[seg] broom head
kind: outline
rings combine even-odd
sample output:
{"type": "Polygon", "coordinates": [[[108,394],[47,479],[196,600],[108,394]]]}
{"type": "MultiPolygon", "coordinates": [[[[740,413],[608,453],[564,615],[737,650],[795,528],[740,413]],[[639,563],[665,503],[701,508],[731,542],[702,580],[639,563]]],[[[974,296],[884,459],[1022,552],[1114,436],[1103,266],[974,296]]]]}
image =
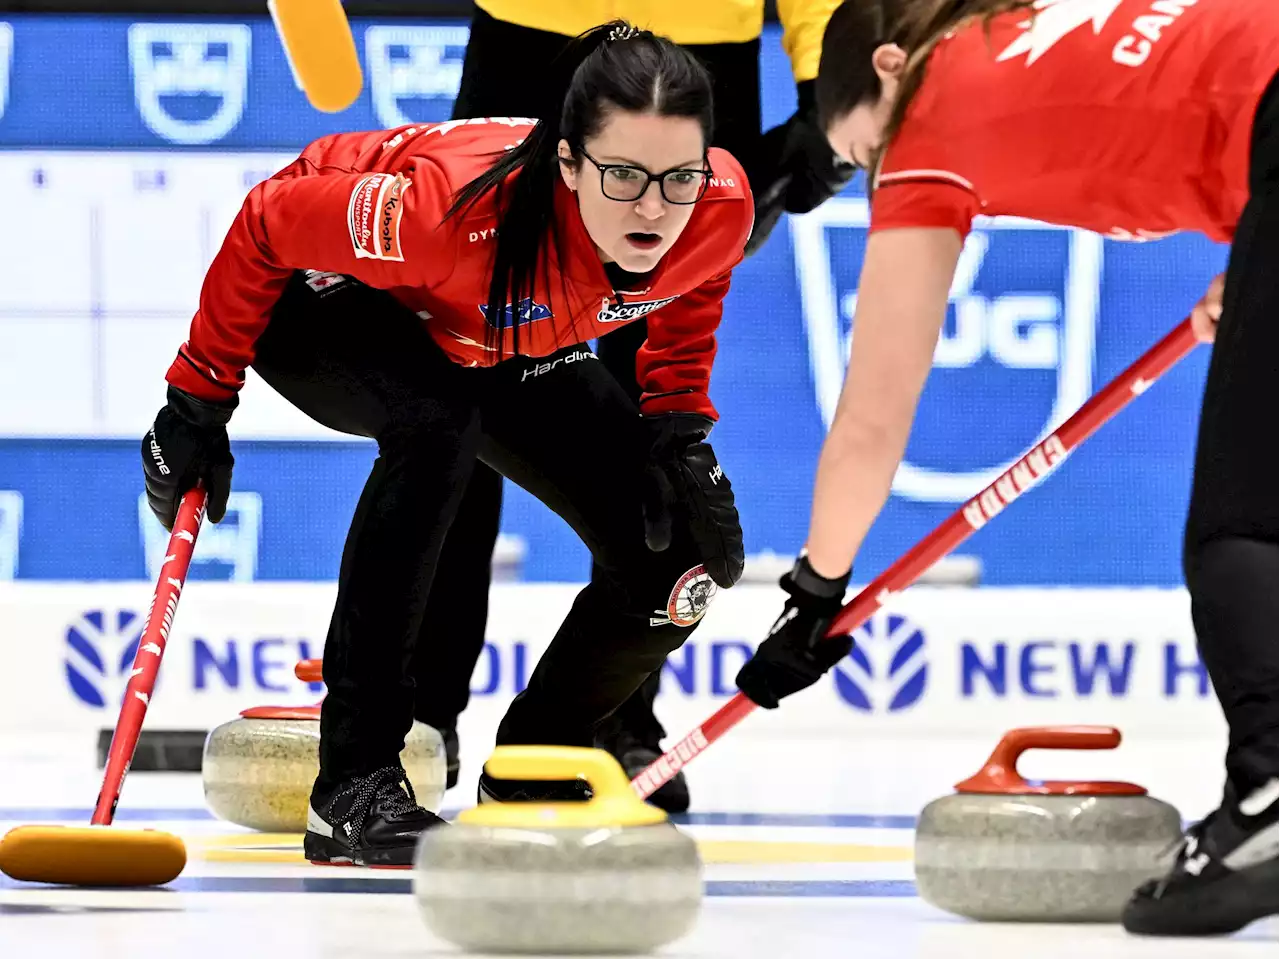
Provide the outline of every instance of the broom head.
{"type": "Polygon", "coordinates": [[[150,829],[130,830],[107,826],[70,826],[29,825],[14,828],[0,840],[0,871],[15,880],[65,885],[130,887],[162,885],[175,879],[186,865],[186,849],[180,838],[170,833],[150,829]]]}
{"type": "Polygon", "coordinates": [[[296,83],[316,109],[325,112],[339,112],[349,107],[358,97],[363,85],[363,77],[354,39],[340,0],[268,0],[268,8],[273,18],[296,83]]]}

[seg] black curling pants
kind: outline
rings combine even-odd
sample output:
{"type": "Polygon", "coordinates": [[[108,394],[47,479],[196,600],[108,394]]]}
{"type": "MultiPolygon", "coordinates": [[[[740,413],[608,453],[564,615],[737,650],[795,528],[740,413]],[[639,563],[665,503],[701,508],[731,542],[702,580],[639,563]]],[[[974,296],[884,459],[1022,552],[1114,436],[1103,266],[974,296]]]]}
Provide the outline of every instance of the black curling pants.
{"type": "MultiPolygon", "coordinates": [[[[652,611],[665,608],[679,577],[700,562],[692,544],[679,530],[669,550],[654,554],[644,544],[640,485],[648,445],[637,407],[585,346],[540,359],[515,358],[491,369],[465,369],[450,361],[426,332],[419,318],[388,295],[349,279],[316,293],[298,276],[288,285],[258,346],[254,368],[266,382],[313,419],[340,432],[377,439],[379,453],[360,499],[346,541],[324,659],[325,696],[321,718],[319,795],[346,778],[396,763],[415,713],[415,649],[440,626],[423,618],[444,545],[477,459],[538,497],[572,526],[592,552],[600,574],[580,592],[549,647],[499,726],[498,744],[592,745],[597,725],[623,703],[691,633],[691,628],[651,623],[652,611]]],[[[455,616],[476,615],[453,597],[455,616]]]]}
{"type": "Polygon", "coordinates": [[[1255,122],[1250,175],[1250,195],[1232,243],[1226,276],[1222,316],[1213,348],[1203,400],[1184,550],[1184,566],[1199,649],[1230,727],[1226,775],[1240,797],[1277,775],[1277,646],[1279,639],[1277,578],[1278,396],[1277,358],[1280,311],[1277,292],[1277,139],[1276,84],[1274,78],[1259,106],[1255,122]]]}
{"type": "MultiPolygon", "coordinates": [[[[427,606],[418,679],[416,719],[438,728],[452,727],[468,703],[470,680],[484,644],[492,552],[499,530],[502,488],[500,475],[482,464],[474,470],[458,510],[427,606]]],[[[529,71],[528,63],[551,63],[569,43],[569,37],[500,21],[476,8],[453,118],[496,116],[543,117],[560,110],[538,71],[529,71]]],[[[759,40],[744,43],[695,45],[688,48],[708,66],[715,84],[715,130],[713,142],[745,163],[762,135],[759,93],[759,40]]],[[[598,359],[637,404],[641,391],[636,381],[636,355],[646,336],[646,323],[641,319],[599,339],[598,359]]],[[[660,672],[656,671],[601,730],[605,744],[622,728],[644,739],[659,739],[666,733],[653,715],[653,703],[659,688],[660,672]]],[[[598,565],[593,565],[592,580],[599,576],[598,565]]]]}

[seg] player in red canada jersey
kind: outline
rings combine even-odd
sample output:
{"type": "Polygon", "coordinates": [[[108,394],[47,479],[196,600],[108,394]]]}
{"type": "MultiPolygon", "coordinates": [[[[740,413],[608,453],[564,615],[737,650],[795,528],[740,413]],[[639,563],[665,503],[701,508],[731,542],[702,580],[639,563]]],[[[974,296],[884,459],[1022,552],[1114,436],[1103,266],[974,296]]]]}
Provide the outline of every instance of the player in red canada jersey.
{"type": "MultiPolygon", "coordinates": [[[[563,109],[557,121],[477,120],[326,137],[310,145],[292,165],[252,190],[207,274],[190,335],[170,369],[168,401],[141,445],[147,492],[155,515],[171,527],[181,492],[204,480],[214,522],[225,512],[233,462],[226,431],[247,366],[309,416],[335,430],[376,439],[379,453],[348,532],[325,654],[319,776],[313,788],[304,851],[311,861],[408,865],[420,833],[441,821],[415,804],[398,758],[414,716],[417,643],[435,566],[473,464],[479,459],[536,495],[572,524],[604,573],[585,588],[497,732],[498,744],[592,745],[594,729],[684,642],[718,587],[732,587],[743,571],[743,542],[732,490],[706,440],[716,415],[707,394],[722,301],[752,225],[752,202],[737,161],[708,145],[712,112],[711,80],[695,57],[666,40],[615,22],[580,37],[564,60],[535,68],[562,71],[563,109]],[[647,314],[650,331],[637,363],[644,394],[633,403],[584,342],[647,314]]],[[[501,782],[484,775],[479,787],[485,799],[578,798],[583,784],[501,782]]]]}
{"type": "Polygon", "coordinates": [[[872,170],[871,222],[858,293],[847,381],[820,460],[807,547],[784,584],[792,595],[783,616],[738,677],[739,686],[759,705],[776,707],[780,698],[813,683],[848,651],[850,640],[819,642],[841,600],[858,547],[887,498],[931,363],[961,248],[974,215],[1015,215],[1135,239],[1189,229],[1231,244],[1229,264],[1191,313],[1199,338],[1215,343],[1205,390],[1183,556],[1198,644],[1229,724],[1227,780],[1222,807],[1190,829],[1167,877],[1138,889],[1124,914],[1130,932],[1173,935],[1229,932],[1277,910],[1277,265],[1276,5],[1273,0],[858,0],[849,0],[833,14],[825,33],[817,96],[822,123],[836,152],[872,170]]]}

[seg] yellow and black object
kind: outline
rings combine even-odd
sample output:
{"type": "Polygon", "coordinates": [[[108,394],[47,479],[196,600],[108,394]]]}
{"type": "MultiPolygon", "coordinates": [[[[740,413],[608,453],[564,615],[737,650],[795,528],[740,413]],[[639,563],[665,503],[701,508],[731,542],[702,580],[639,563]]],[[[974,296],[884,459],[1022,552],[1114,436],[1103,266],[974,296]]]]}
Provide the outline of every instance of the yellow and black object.
{"type": "MultiPolygon", "coordinates": [[[[766,6],[762,0],[715,0],[693,5],[684,0],[576,0],[572,3],[549,3],[544,0],[477,0],[477,7],[499,21],[572,37],[615,18],[624,19],[636,26],[666,37],[679,44],[699,46],[750,42],[761,37],[766,6]]],[[[817,76],[822,38],[828,18],[842,0],[777,0],[777,14],[783,28],[783,46],[789,56],[797,83],[817,76]]]]}

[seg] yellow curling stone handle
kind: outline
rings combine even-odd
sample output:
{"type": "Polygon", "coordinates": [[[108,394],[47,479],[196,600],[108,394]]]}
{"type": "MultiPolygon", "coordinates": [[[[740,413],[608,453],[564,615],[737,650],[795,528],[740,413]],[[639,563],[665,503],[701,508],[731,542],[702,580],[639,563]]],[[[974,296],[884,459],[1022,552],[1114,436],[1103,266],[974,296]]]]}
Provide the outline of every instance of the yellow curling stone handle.
{"type": "Polygon", "coordinates": [[[461,812],[457,822],[473,825],[525,828],[596,828],[643,826],[666,822],[666,813],[638,798],[618,761],[604,750],[579,747],[542,746],[507,746],[496,748],[485,766],[487,773],[497,779],[520,780],[585,780],[592,788],[593,798],[586,802],[534,802],[485,803],[461,812]]]}

